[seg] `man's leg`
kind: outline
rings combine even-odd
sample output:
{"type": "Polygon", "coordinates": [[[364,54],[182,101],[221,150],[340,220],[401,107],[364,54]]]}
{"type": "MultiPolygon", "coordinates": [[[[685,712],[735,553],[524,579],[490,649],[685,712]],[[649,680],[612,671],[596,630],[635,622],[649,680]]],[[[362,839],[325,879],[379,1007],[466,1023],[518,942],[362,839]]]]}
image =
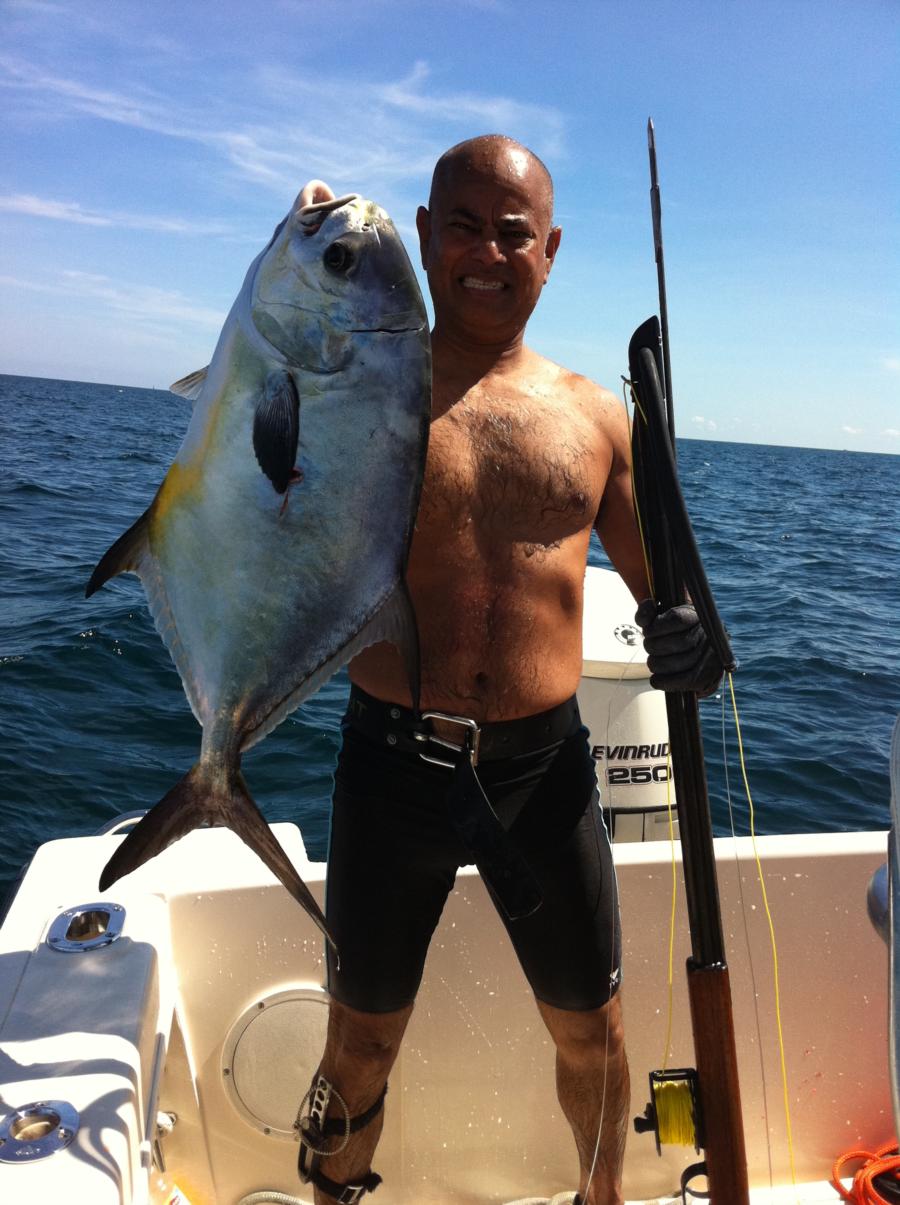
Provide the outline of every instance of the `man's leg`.
{"type": "MultiPolygon", "coordinates": [[[[413,1006],[391,1013],[364,1013],[332,1000],[330,1006],[327,1043],[320,1069],[344,1102],[352,1118],[365,1112],[379,1097],[395,1061],[413,1006]]],[[[383,1126],[384,1112],[382,1108],[369,1124],[350,1136],[346,1146],[340,1153],[322,1159],[321,1170],[331,1180],[341,1184],[360,1181],[371,1168],[372,1160],[383,1126]]],[[[316,1187],[314,1197],[316,1205],[334,1205],[334,1199],[316,1187]]],[[[328,1116],[344,1118],[344,1111],[333,1098],[328,1116]]],[[[336,1145],[333,1138],[328,1145],[336,1145]]]]}
{"type": "MultiPolygon", "coordinates": [[[[460,843],[449,823],[440,797],[447,783],[446,771],[428,765],[416,754],[397,753],[371,740],[349,724],[344,726],[342,748],[336,772],[330,835],[326,903],[327,921],[341,954],[339,961],[330,946],[326,951],[331,999],[326,1047],[320,1069],[353,1118],[362,1118],[374,1107],[372,1119],[362,1123],[339,1153],[321,1158],[319,1172],[335,1183],[363,1183],[383,1126],[383,1112],[376,1106],[397,1055],[420,982],[429,943],[460,864],[460,843]]],[[[328,1110],[329,1120],[346,1117],[339,1100],[333,1098],[328,1110]]],[[[388,706],[366,696],[364,707],[388,713],[388,706]]],[[[334,1205],[325,1192],[316,1189],[316,1205],[334,1205]]],[[[331,1151],[342,1143],[332,1135],[325,1146],[331,1151]]]]}
{"type": "Polygon", "coordinates": [[[539,1010],[556,1046],[556,1077],[559,1102],[574,1134],[581,1168],[580,1194],[583,1205],[622,1205],[621,1179],[630,1100],[628,1067],[625,1052],[620,997],[618,992],[605,1006],[589,1011],[563,1010],[538,1001],[539,1010]],[[595,1165],[594,1158],[599,1134],[599,1146],[595,1165]],[[595,1169],[588,1185],[592,1164],[595,1169]]]}

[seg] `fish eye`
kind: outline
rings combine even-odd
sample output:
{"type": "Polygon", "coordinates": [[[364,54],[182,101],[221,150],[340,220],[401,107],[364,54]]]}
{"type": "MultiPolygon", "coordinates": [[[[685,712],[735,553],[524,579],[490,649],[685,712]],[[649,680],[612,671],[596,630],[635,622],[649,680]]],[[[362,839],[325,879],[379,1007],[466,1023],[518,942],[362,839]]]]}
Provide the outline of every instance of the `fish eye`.
{"type": "Polygon", "coordinates": [[[355,263],[355,256],[353,250],[347,243],[337,239],[327,247],[323,254],[323,265],[332,273],[343,275],[348,273],[355,263]]]}

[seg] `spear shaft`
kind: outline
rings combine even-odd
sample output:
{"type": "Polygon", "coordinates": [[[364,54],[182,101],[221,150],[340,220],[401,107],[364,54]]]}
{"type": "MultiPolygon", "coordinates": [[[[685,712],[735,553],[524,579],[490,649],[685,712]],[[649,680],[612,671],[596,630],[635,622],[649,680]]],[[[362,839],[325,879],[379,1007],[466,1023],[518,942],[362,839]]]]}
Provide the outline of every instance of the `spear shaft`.
{"type": "MultiPolygon", "coordinates": [[[[749,1194],[730,986],[724,946],[711,820],[697,698],[692,692],[675,692],[665,695],[679,823],[692,954],[686,966],[698,1080],[701,1136],[712,1205],[749,1205],[749,1194]]],[[[629,368],[637,401],[632,439],[636,501],[646,539],[655,600],[661,611],[682,604],[689,595],[724,669],[734,670],[736,663],[709,588],[680,488],[676,468],[660,201],[653,122],[648,123],[654,241],[659,286],[660,320],[653,317],[636,330],[629,347],[629,368]]]]}
{"type": "Polygon", "coordinates": [[[662,352],[662,390],[665,401],[669,434],[674,449],[675,439],[672,383],[669,345],[669,333],[662,226],[661,196],[659,187],[654,124],[649,117],[647,130],[651,185],[650,191],[654,246],[654,254],[657,270],[662,352]]]}

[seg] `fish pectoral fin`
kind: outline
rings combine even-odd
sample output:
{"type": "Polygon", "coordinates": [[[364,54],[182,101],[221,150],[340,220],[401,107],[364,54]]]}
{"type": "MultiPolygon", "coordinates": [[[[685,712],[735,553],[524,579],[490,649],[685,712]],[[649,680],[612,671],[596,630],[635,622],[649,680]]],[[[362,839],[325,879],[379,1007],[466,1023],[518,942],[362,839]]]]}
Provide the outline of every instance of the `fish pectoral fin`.
{"type": "Polygon", "coordinates": [[[209,365],[186,375],[169,386],[170,391],[190,401],[196,401],[199,397],[207,378],[209,365]]]}
{"type": "Polygon", "coordinates": [[[115,541],[103,556],[94,569],[85,590],[85,597],[89,597],[111,578],[121,573],[130,572],[138,573],[143,559],[149,548],[149,520],[152,505],[129,529],[115,541]]]}
{"type": "Polygon", "coordinates": [[[102,871],[98,886],[104,891],[123,876],[135,870],[184,835],[206,823],[226,826],[231,829],[255,852],[306,911],[334,948],[334,942],[327,928],[323,912],[298,874],[253,800],[240,773],[231,774],[225,781],[213,777],[198,763],[140,821],[121,843],[102,871]]]}
{"type": "Polygon", "coordinates": [[[295,464],[299,439],[299,396],[293,378],[286,371],[276,370],[268,375],[263,392],[256,405],[253,426],[253,448],[258,463],[263,473],[268,477],[277,493],[282,494],[287,490],[295,464]]]}

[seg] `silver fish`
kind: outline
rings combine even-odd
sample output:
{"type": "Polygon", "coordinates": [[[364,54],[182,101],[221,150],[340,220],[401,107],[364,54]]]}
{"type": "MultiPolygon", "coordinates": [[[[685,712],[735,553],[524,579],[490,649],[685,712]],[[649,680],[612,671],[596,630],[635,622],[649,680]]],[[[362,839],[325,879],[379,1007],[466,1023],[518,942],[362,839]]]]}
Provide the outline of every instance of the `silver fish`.
{"type": "Polygon", "coordinates": [[[157,627],[179,671],[191,707],[203,730],[199,761],[136,826],[106,865],[99,883],[103,889],[203,822],[228,825],[259,855],[328,936],[323,915],[256,807],[240,772],[241,753],[260,740],[356,653],[376,641],[394,641],[405,657],[415,698],[418,688],[418,639],[404,574],[423,473],[430,411],[430,354],[426,311],[408,258],[388,216],[372,202],[351,196],[291,211],[252,265],[224,326],[210,365],[171,386],[196,404],[183,444],[147,512],[103,555],[87,585],[88,596],[115,574],[132,571],[141,577],[157,627]]]}

